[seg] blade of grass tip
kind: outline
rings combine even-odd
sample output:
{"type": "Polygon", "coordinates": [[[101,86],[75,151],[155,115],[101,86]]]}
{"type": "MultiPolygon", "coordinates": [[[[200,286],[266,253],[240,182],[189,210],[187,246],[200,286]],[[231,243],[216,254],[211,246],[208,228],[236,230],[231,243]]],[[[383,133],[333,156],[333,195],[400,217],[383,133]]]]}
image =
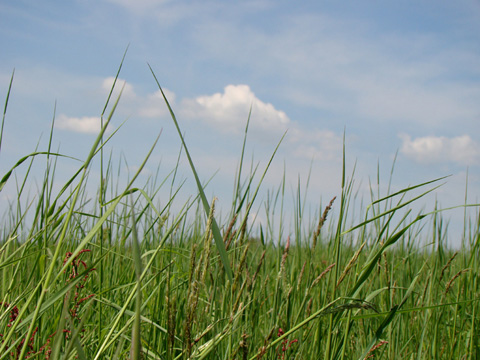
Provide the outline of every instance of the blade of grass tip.
{"type": "Polygon", "coordinates": [[[241,153],[239,166],[238,170],[238,174],[235,186],[234,193],[234,197],[235,195],[233,206],[233,210],[235,210],[238,199],[240,196],[241,172],[242,174],[243,163],[247,138],[249,125],[251,117],[252,109],[252,104],[250,107],[246,125],[245,128],[243,141],[241,153]]]}
{"type": "MultiPolygon", "coordinates": [[[[249,214],[251,209],[258,194],[261,185],[274,158],[281,144],[287,133],[287,131],[285,131],[283,135],[279,141],[267,164],[263,173],[255,190],[252,197],[249,202],[246,211],[247,216],[248,215],[249,214]]],[[[245,216],[240,227],[241,228],[244,226],[247,221],[248,220],[246,215],[245,216]]],[[[237,211],[238,214],[240,210],[240,207],[237,211]]]]}
{"type": "Polygon", "coordinates": [[[390,172],[388,185],[387,190],[387,194],[390,194],[392,181],[393,181],[393,176],[396,163],[398,155],[398,151],[400,151],[397,149],[396,153],[395,153],[390,172]]]}
{"type": "MultiPolygon", "coordinates": [[[[170,113],[172,119],[179,135],[188,160],[194,176],[206,216],[207,216],[210,210],[210,206],[205,194],[191,157],[186,144],[175,115],[153,70],[149,64],[148,65],[166,104],[170,113]]],[[[212,220],[212,233],[223,265],[226,273],[231,284],[233,281],[233,274],[231,269],[222,235],[221,234],[219,228],[215,219],[212,220]]]]}
{"type": "MultiPolygon", "coordinates": [[[[27,184],[28,179],[33,166],[34,161],[34,157],[32,157],[28,165],[22,180],[21,182],[17,182],[17,197],[18,205],[20,205],[20,198],[27,184]]],[[[37,152],[38,146],[39,148],[40,139],[39,139],[34,151],[35,152],[37,152]]],[[[34,223],[33,221],[32,227],[34,227],[38,218],[34,218],[34,223]]],[[[20,207],[17,208],[20,209],[20,207]]],[[[37,207],[38,209],[38,204],[37,207]]]]}
{"type": "MultiPolygon", "coordinates": [[[[69,192],[69,193],[60,206],[56,208],[57,203],[67,190],[71,189],[71,185],[76,178],[80,175],[85,168],[85,163],[83,163],[79,169],[75,173],[63,186],[53,201],[50,201],[50,206],[47,211],[46,216],[48,219],[53,218],[64,217],[63,209],[68,206],[71,199],[75,193],[77,187],[74,187],[74,190],[69,192]]],[[[117,127],[102,145],[103,146],[107,143],[120,128],[125,122],[125,121],[117,127]]],[[[63,156],[63,155],[54,153],[50,153],[50,155],[63,156]]],[[[50,188],[50,194],[53,186],[53,183],[51,183],[50,188]]],[[[95,155],[97,154],[99,150],[95,151],[95,155]]],[[[80,161],[79,159],[71,158],[75,160],[80,161]]]]}
{"type": "MultiPolygon", "coordinates": [[[[467,210],[468,209],[464,208],[463,221],[463,229],[462,246],[466,246],[467,223],[467,210]]],[[[468,165],[466,169],[465,180],[465,185],[464,200],[464,204],[467,205],[468,201],[468,186],[469,172],[469,168],[468,165]]]]}
{"type": "MultiPolygon", "coordinates": [[[[55,173],[56,165],[56,160],[59,158],[56,158],[53,164],[53,171],[52,168],[52,164],[50,160],[51,147],[52,145],[55,120],[56,112],[56,100],[55,102],[53,116],[51,124],[50,133],[47,150],[46,162],[46,166],[42,188],[42,190],[40,194],[40,198],[38,203],[37,212],[41,212],[41,222],[40,227],[43,228],[48,226],[48,210],[50,207],[50,197],[52,193],[52,189],[54,184],[53,178],[55,173]]],[[[43,260],[41,261],[42,265],[42,273],[44,270],[44,265],[47,255],[47,237],[48,231],[44,231],[42,235],[43,235],[43,260]]],[[[36,213],[35,217],[38,215],[36,213]]]]}
{"type": "MultiPolygon", "coordinates": [[[[344,235],[364,226],[369,223],[374,221],[390,213],[393,213],[402,208],[412,203],[430,193],[434,191],[446,183],[443,183],[430,189],[415,197],[390,209],[364,221],[357,225],[343,232],[341,235],[344,235]]],[[[439,178],[429,182],[418,185],[407,189],[411,190],[420,186],[436,181],[443,179],[439,178]]],[[[404,191],[397,192],[397,193],[380,200],[384,200],[392,196],[397,195],[404,191]]],[[[378,200],[370,205],[367,209],[375,203],[378,203],[378,200]]]]}
{"type": "Polygon", "coordinates": [[[29,158],[34,157],[38,155],[48,155],[52,156],[63,157],[79,161],[79,159],[61,154],[57,153],[51,153],[43,151],[40,152],[34,152],[21,158],[2,178],[0,181],[0,192],[1,192],[9,179],[14,170],[18,167],[29,158]]]}
{"type": "Polygon", "coordinates": [[[3,133],[5,120],[7,108],[13,82],[15,70],[15,68],[12,73],[12,74],[9,86],[7,93],[6,99],[4,107],[3,115],[2,120],[0,134],[0,152],[3,138],[3,133]]]}
{"type": "Polygon", "coordinates": [[[141,254],[137,230],[136,225],[136,221],[134,211],[133,202],[132,205],[132,245],[133,257],[135,268],[137,287],[136,293],[135,316],[134,324],[132,328],[132,341],[130,353],[130,359],[135,360],[140,359],[141,347],[141,318],[142,296],[141,284],[142,266],[141,254]]]}
{"type": "Polygon", "coordinates": [[[259,164],[257,164],[254,169],[250,173],[248,182],[243,193],[243,195],[240,200],[236,206],[235,214],[238,216],[245,202],[250,193],[250,189],[251,189],[254,178],[258,169],[259,164]]]}
{"type": "Polygon", "coordinates": [[[114,89],[115,86],[121,71],[124,61],[126,57],[127,51],[128,53],[129,43],[126,48],[123,56],[119,66],[115,77],[108,96],[103,110],[101,114],[102,122],[102,126],[103,124],[103,117],[105,113],[112,96],[114,89]]]}
{"type": "MultiPolygon", "coordinates": [[[[58,193],[49,210],[48,209],[48,213],[51,214],[55,211],[55,207],[57,202],[67,190],[71,189],[71,185],[75,179],[79,176],[86,167],[84,162],[82,165],[70,179],[66,182],[62,188],[58,193]]],[[[102,144],[101,147],[105,146],[110,139],[116,134],[126,121],[126,120],[120,124],[109,136],[102,144]]],[[[69,200],[73,195],[74,191],[68,195],[66,200],[64,201],[62,206],[57,210],[57,214],[61,213],[64,207],[66,207],[69,202],[69,200]]],[[[95,152],[94,157],[98,153],[100,149],[95,152]]],[[[79,159],[73,158],[72,159],[80,161],[79,159]]],[[[101,204],[102,207],[106,204],[101,204]]]]}
{"type": "MultiPolygon", "coordinates": [[[[431,180],[415,185],[407,187],[396,192],[388,195],[373,202],[367,208],[367,210],[374,205],[380,202],[382,202],[386,200],[401,194],[404,193],[408,192],[417,188],[437,182],[447,178],[451,176],[452,175],[448,175],[441,177],[431,180]]],[[[440,185],[441,186],[444,184],[440,185]]]]}

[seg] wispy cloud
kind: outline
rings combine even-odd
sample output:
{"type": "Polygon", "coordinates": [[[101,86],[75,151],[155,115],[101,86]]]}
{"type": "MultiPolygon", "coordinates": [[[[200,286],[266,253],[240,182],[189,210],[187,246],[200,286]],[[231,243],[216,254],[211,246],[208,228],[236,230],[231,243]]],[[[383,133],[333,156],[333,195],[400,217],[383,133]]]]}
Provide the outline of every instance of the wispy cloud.
{"type": "Polygon", "coordinates": [[[404,134],[399,135],[402,141],[401,153],[419,163],[426,164],[451,162],[463,165],[474,165],[480,163],[480,144],[467,135],[449,138],[444,136],[432,136],[420,137],[413,139],[410,135],[404,134]]]}

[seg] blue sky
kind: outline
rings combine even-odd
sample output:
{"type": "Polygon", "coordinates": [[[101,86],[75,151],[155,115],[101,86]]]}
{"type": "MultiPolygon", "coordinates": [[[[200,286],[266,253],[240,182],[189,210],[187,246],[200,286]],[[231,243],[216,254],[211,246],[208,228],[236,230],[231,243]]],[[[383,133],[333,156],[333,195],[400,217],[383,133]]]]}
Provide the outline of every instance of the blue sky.
{"type": "MultiPolygon", "coordinates": [[[[376,182],[377,163],[380,167],[381,191],[385,193],[393,159],[398,151],[392,185],[396,189],[451,174],[446,184],[427,200],[426,209],[432,209],[436,197],[443,208],[464,202],[466,174],[468,168],[468,202],[477,202],[480,192],[480,1],[468,1],[250,1],[86,0],[80,1],[0,1],[0,95],[4,100],[13,69],[15,76],[5,127],[0,164],[2,175],[22,156],[46,145],[56,102],[54,146],[64,153],[84,160],[98,130],[99,117],[124,51],[130,45],[119,79],[127,83],[112,125],[112,130],[127,119],[111,143],[113,153],[126,158],[131,172],[138,166],[158,134],[163,134],[144,175],[154,174],[161,162],[160,175],[167,175],[177,160],[180,144],[147,64],[151,65],[168,96],[180,122],[200,174],[205,180],[219,170],[209,189],[227,209],[242,143],[242,134],[251,104],[253,109],[246,156],[264,166],[283,133],[288,131],[265,182],[265,190],[278,187],[285,171],[289,198],[299,178],[304,185],[310,170],[309,199],[313,212],[318,210],[320,199],[325,203],[340,192],[343,132],[346,133],[347,172],[356,164],[355,183],[360,195],[368,198],[369,180],[376,182]]],[[[62,161],[58,171],[60,178],[73,172],[77,164],[62,161]]],[[[445,214],[457,225],[462,221],[463,210],[445,214]]],[[[182,160],[182,176],[191,181],[190,171],[182,160]]],[[[15,188],[2,194],[2,202],[8,201],[15,192],[15,188]]],[[[258,212],[258,221],[262,221],[262,208],[258,212]]]]}

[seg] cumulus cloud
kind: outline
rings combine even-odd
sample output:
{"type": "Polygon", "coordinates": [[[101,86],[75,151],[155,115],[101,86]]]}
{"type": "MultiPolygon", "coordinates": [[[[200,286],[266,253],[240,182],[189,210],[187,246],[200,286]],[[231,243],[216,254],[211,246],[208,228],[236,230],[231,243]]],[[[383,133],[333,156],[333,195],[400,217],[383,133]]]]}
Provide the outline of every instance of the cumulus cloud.
{"type": "Polygon", "coordinates": [[[100,117],[69,117],[61,113],[56,120],[55,127],[61,129],[80,133],[93,134],[97,134],[101,129],[101,121],[100,117]]]}
{"type": "Polygon", "coordinates": [[[277,109],[273,104],[264,102],[258,98],[248,85],[229,85],[225,87],[223,92],[200,96],[192,99],[185,99],[180,103],[181,115],[208,123],[217,130],[237,134],[244,130],[250,109],[252,110],[249,128],[255,138],[263,140],[274,137],[277,141],[279,136],[288,130],[286,139],[288,143],[289,153],[297,158],[306,159],[320,159],[327,160],[338,159],[342,152],[342,138],[332,131],[319,129],[305,129],[297,122],[291,120],[285,112],[277,109]]]}
{"type": "Polygon", "coordinates": [[[290,120],[285,112],[276,109],[272,104],[264,102],[257,98],[248,85],[229,85],[224,88],[224,92],[211,95],[200,96],[194,99],[186,99],[183,103],[183,111],[185,115],[196,118],[200,118],[210,123],[223,131],[236,132],[241,131],[244,127],[251,106],[252,109],[251,126],[257,129],[272,131],[285,131],[290,122],[290,120]]]}
{"type": "Polygon", "coordinates": [[[468,135],[464,135],[450,138],[443,136],[429,136],[412,139],[410,135],[404,134],[399,135],[402,141],[401,152],[419,163],[427,164],[431,163],[452,162],[464,165],[471,165],[480,163],[480,144],[476,142],[468,135]]]}

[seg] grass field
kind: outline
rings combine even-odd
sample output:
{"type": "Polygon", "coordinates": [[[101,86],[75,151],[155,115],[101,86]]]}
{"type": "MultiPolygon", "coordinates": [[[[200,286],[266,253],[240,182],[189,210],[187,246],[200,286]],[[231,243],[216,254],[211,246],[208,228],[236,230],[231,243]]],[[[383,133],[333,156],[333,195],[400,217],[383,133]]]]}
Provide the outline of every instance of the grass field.
{"type": "Polygon", "coordinates": [[[104,159],[105,130],[115,110],[117,99],[109,99],[111,113],[102,115],[104,126],[84,162],[58,192],[53,187],[57,155],[49,148],[21,159],[10,172],[1,175],[0,192],[10,180],[18,167],[28,167],[38,156],[47,157],[45,173],[34,202],[27,208],[21,202],[24,186],[30,182],[28,175],[19,181],[18,199],[4,219],[0,241],[0,359],[367,359],[480,359],[479,250],[479,218],[467,221],[462,246],[454,251],[449,248],[441,212],[412,214],[409,207],[440,184],[440,178],[379,197],[372,191],[371,203],[357,219],[350,217],[353,183],[344,173],[341,193],[329,203],[321,205],[315,218],[306,219],[302,211],[302,198],[297,198],[293,233],[280,237],[285,220],[277,221],[274,212],[281,211],[285,195],[282,182],[264,206],[269,216],[266,226],[254,229],[247,221],[265,172],[244,174],[241,155],[233,194],[232,207],[221,220],[215,211],[215,199],[207,199],[172,109],[171,113],[198,187],[198,194],[184,204],[176,204],[177,187],[172,186],[170,202],[159,206],[156,196],[161,187],[169,187],[167,179],[139,185],[135,181],[146,161],[123,189],[119,188],[112,163],[104,159]],[[93,158],[99,159],[102,182],[93,196],[86,192],[90,172],[93,158]]]}

